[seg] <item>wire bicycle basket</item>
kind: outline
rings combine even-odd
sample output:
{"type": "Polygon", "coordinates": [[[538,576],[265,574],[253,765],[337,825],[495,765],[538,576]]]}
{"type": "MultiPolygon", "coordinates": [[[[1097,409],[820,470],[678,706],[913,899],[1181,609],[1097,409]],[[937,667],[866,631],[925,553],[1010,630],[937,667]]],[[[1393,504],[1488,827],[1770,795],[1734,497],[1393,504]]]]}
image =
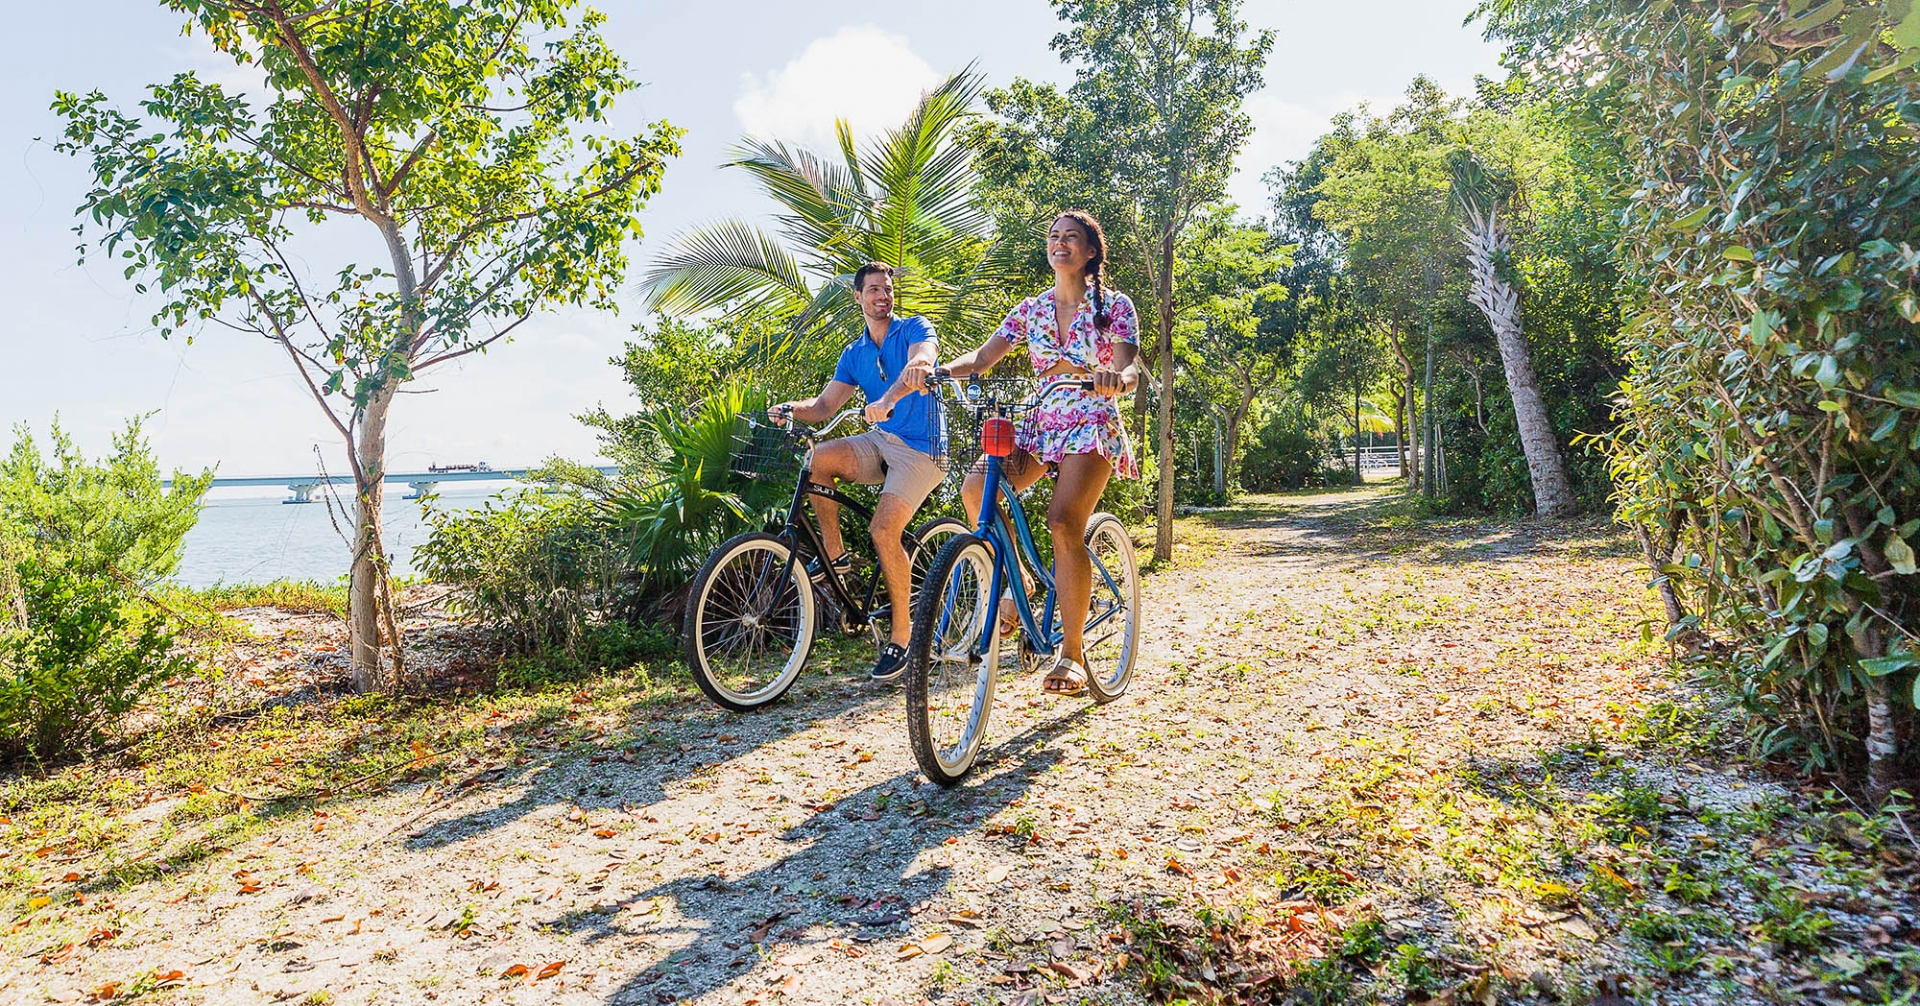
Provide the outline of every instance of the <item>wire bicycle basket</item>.
{"type": "Polygon", "coordinates": [[[804,446],[802,439],[789,430],[742,415],[737,418],[732,436],[733,449],[729,459],[730,474],[749,480],[768,480],[791,479],[796,471],[804,446]]]}

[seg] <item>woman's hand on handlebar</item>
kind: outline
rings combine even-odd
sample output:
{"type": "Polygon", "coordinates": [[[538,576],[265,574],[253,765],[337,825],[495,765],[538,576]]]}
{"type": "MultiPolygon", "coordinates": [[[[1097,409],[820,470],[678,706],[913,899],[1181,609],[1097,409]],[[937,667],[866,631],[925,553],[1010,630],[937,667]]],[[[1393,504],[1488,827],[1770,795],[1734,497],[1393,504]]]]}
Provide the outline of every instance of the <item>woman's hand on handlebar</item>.
{"type": "Polygon", "coordinates": [[[1092,390],[1103,397],[1118,397],[1126,393],[1137,379],[1137,370],[1132,365],[1117,370],[1107,367],[1096,368],[1091,374],[1092,390]]]}
{"type": "Polygon", "coordinates": [[[863,411],[863,417],[868,423],[877,425],[887,419],[893,411],[893,405],[883,401],[868,404],[863,411]]]}

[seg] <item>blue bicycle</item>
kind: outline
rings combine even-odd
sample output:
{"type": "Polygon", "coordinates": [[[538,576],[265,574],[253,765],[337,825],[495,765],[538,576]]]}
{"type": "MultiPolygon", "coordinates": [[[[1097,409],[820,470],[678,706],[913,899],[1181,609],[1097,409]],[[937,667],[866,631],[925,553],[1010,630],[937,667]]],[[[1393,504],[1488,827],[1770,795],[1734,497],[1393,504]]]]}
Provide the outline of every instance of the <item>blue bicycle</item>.
{"type": "MultiPolygon", "coordinates": [[[[1010,596],[1023,636],[1023,663],[1030,668],[1052,659],[1062,640],[1052,566],[1043,562],[1018,496],[1003,476],[1002,463],[1013,450],[1013,417],[1041,403],[1018,394],[1025,383],[972,379],[964,388],[942,369],[933,373],[980,425],[981,452],[986,460],[981,512],[974,532],[951,537],[930,562],[915,599],[906,680],[909,735],[917,764],[927,777],[946,787],[959,783],[973,765],[987,737],[999,674],[1002,630],[999,608],[1010,596]],[[1037,616],[1022,568],[1032,569],[1045,599],[1037,616]]],[[[1111,702],[1123,694],[1129,683],[1137,649],[1139,598],[1138,571],[1132,544],[1123,523],[1110,512],[1091,515],[1083,543],[1091,558],[1093,589],[1085,636],[1089,692],[1097,703],[1111,702]]],[[[1077,384],[1090,390],[1091,381],[1057,383],[1048,393],[1077,384]]]]}

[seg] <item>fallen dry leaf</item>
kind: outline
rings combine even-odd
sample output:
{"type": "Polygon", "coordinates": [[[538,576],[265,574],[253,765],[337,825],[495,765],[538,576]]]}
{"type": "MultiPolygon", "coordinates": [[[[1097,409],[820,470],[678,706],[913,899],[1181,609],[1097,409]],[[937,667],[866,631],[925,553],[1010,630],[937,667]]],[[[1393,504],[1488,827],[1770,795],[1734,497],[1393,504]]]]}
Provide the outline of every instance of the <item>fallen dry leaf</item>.
{"type": "Polygon", "coordinates": [[[526,975],[530,973],[529,967],[524,964],[514,964],[501,972],[499,977],[504,979],[518,977],[526,975]]]}
{"type": "Polygon", "coordinates": [[[541,968],[535,975],[535,980],[543,980],[557,975],[562,969],[566,962],[564,960],[550,962],[541,968]]]}

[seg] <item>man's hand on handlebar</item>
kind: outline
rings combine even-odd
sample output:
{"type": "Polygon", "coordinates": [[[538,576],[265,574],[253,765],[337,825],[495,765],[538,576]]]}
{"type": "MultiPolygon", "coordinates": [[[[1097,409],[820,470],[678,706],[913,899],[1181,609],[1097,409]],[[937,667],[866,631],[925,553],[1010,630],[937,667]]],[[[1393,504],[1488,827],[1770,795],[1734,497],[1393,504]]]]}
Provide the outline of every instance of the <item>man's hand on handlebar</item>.
{"type": "Polygon", "coordinates": [[[1107,367],[1099,367],[1090,374],[1094,392],[1104,397],[1118,397],[1126,393],[1132,380],[1136,378],[1133,366],[1118,371],[1107,367]]]}
{"type": "Polygon", "coordinates": [[[789,401],[770,406],[767,411],[767,416],[770,421],[778,426],[787,427],[791,425],[793,409],[798,403],[789,401]]]}

